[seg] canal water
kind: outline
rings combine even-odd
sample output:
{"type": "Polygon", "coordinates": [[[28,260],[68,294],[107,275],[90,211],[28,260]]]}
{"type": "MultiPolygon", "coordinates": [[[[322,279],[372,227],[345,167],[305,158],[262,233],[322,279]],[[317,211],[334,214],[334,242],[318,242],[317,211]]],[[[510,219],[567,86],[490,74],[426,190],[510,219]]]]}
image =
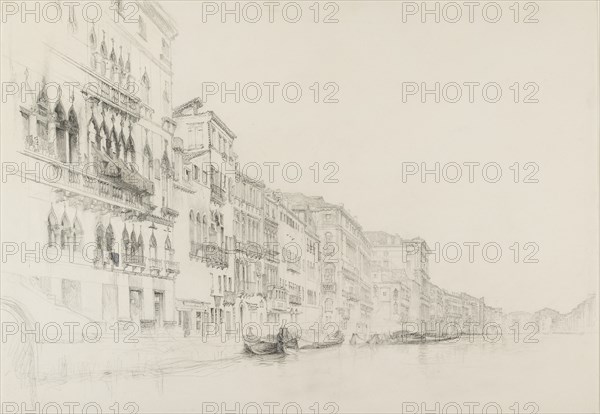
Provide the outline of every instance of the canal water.
{"type": "Polygon", "coordinates": [[[144,374],[105,373],[88,375],[83,378],[67,378],[60,381],[41,381],[37,387],[39,401],[67,401],[92,402],[103,408],[104,412],[176,413],[256,413],[306,412],[311,413],[424,413],[481,413],[598,413],[598,335],[540,335],[537,343],[515,342],[513,338],[504,338],[493,344],[480,338],[463,338],[455,343],[415,344],[353,347],[347,344],[331,349],[300,351],[297,355],[251,356],[244,353],[240,343],[240,353],[219,361],[199,362],[175,359],[162,367],[150,367],[144,374]]]}

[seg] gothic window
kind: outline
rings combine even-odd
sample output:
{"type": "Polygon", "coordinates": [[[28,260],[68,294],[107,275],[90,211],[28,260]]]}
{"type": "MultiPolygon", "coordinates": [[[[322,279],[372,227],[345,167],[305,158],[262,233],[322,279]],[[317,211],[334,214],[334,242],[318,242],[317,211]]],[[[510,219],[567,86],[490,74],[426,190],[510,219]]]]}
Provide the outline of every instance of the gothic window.
{"type": "Polygon", "coordinates": [[[124,228],[122,234],[122,247],[124,256],[126,257],[129,255],[130,249],[130,245],[129,247],[130,242],[129,235],[127,231],[126,225],[124,225],[124,228]]]}
{"type": "Polygon", "coordinates": [[[65,112],[63,107],[60,101],[56,104],[54,112],[55,122],[56,147],[59,161],[63,162],[67,162],[67,138],[66,140],[67,132],[67,122],[65,112]]]}
{"type": "Polygon", "coordinates": [[[130,128],[129,135],[127,146],[127,154],[129,158],[127,159],[126,157],[125,162],[135,163],[135,148],[134,141],[131,134],[131,130],[130,128]]]}
{"type": "Polygon", "coordinates": [[[208,232],[208,224],[206,215],[203,215],[202,222],[202,231],[204,235],[204,241],[206,241],[206,239],[208,232]]]}
{"type": "Polygon", "coordinates": [[[95,50],[97,46],[97,39],[94,27],[94,25],[92,25],[89,35],[89,41],[90,47],[92,51],[96,51],[95,50]]]}
{"type": "Polygon", "coordinates": [[[105,238],[104,229],[101,223],[96,228],[96,241],[95,239],[96,247],[96,259],[100,261],[103,256],[105,238]]]}
{"type": "Polygon", "coordinates": [[[105,242],[106,250],[107,252],[112,253],[114,248],[114,234],[112,224],[109,224],[106,230],[105,235],[105,242]]]}
{"type": "Polygon", "coordinates": [[[214,222],[215,221],[212,221],[210,226],[209,235],[209,241],[212,243],[217,243],[217,235],[216,226],[214,222]]]}
{"type": "Polygon", "coordinates": [[[333,310],[333,300],[329,298],[325,300],[325,311],[330,312],[334,311],[333,310]]]}
{"type": "Polygon", "coordinates": [[[42,85],[40,93],[38,97],[36,111],[36,134],[42,146],[41,150],[51,156],[55,155],[54,154],[54,148],[47,145],[48,133],[48,122],[47,118],[48,114],[48,100],[45,89],[45,83],[43,80],[42,85]]]}
{"type": "Polygon", "coordinates": [[[56,232],[58,228],[58,224],[56,216],[53,210],[52,210],[49,215],[47,220],[48,242],[51,245],[56,243],[56,232]]]}
{"type": "Polygon", "coordinates": [[[79,124],[78,120],[77,115],[72,105],[68,115],[68,162],[73,163],[77,163],[79,160],[79,124]]]}
{"type": "Polygon", "coordinates": [[[171,243],[169,236],[168,235],[165,241],[165,260],[172,260],[174,251],[173,251],[171,243]]]}
{"type": "Polygon", "coordinates": [[[92,116],[88,125],[88,142],[91,141],[97,144],[98,146],[98,142],[100,142],[99,129],[97,122],[93,115],[92,116]]]}
{"type": "Polygon", "coordinates": [[[100,49],[101,54],[104,59],[107,59],[108,57],[108,53],[106,45],[106,40],[105,42],[106,34],[104,30],[103,31],[103,38],[101,42],[100,49]]]}
{"type": "Polygon", "coordinates": [[[61,220],[60,241],[60,245],[61,249],[65,249],[71,242],[72,228],[66,212],[64,212],[61,220]]]}
{"type": "Polygon", "coordinates": [[[83,229],[81,224],[77,216],[76,216],[74,221],[73,228],[73,237],[72,237],[74,249],[77,249],[79,244],[81,244],[83,233],[83,229]]]}
{"type": "Polygon", "coordinates": [[[156,259],[157,257],[157,242],[154,234],[153,232],[150,239],[149,246],[150,258],[152,259],[156,259]]]}
{"type": "Polygon", "coordinates": [[[196,227],[194,214],[192,210],[190,210],[189,217],[189,232],[190,242],[192,246],[192,253],[196,253],[193,250],[193,246],[196,241],[195,234],[196,233],[195,229],[196,227]]]}
{"type": "Polygon", "coordinates": [[[132,259],[136,257],[138,254],[138,246],[137,237],[134,229],[132,229],[132,231],[130,235],[130,255],[132,259]]]}
{"type": "Polygon", "coordinates": [[[107,126],[105,121],[103,120],[100,127],[100,131],[97,137],[97,146],[98,150],[102,150],[103,148],[108,154],[110,151],[110,134],[107,126]]]}
{"type": "Polygon", "coordinates": [[[144,243],[143,238],[141,232],[138,237],[137,245],[140,257],[143,259],[144,257],[144,243]]]}
{"type": "Polygon", "coordinates": [[[150,180],[152,180],[152,168],[153,170],[152,154],[147,142],[144,148],[143,167],[144,176],[150,180]]]}
{"type": "Polygon", "coordinates": [[[107,152],[111,157],[116,152],[118,144],[118,139],[116,131],[114,125],[112,126],[110,133],[110,137],[108,141],[107,142],[107,152]]]}
{"type": "Polygon", "coordinates": [[[198,243],[202,243],[201,221],[201,217],[199,213],[197,213],[194,225],[195,229],[195,238],[197,242],[198,243]]]}
{"type": "Polygon", "coordinates": [[[128,151],[127,146],[125,140],[125,136],[123,131],[124,127],[122,126],[120,131],[119,134],[118,143],[120,144],[116,147],[117,159],[118,157],[119,159],[121,150],[123,150],[123,160],[126,161],[127,159],[127,153],[128,151]]]}

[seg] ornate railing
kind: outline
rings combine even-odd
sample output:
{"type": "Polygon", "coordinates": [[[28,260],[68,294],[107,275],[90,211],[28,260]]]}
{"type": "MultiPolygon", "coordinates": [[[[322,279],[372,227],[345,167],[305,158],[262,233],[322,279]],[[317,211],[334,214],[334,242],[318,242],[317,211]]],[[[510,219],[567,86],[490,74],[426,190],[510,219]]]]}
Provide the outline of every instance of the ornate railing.
{"type": "Polygon", "coordinates": [[[141,255],[135,255],[127,254],[122,256],[123,260],[123,265],[125,266],[145,268],[146,264],[145,257],[141,255]]]}
{"type": "Polygon", "coordinates": [[[335,282],[323,282],[322,285],[322,291],[325,292],[336,292],[337,290],[337,286],[335,282]]]}
{"type": "Polygon", "coordinates": [[[163,264],[162,260],[154,258],[148,258],[148,266],[151,271],[156,271],[160,272],[163,268],[163,264]]]}
{"type": "Polygon", "coordinates": [[[164,261],[165,265],[165,268],[168,273],[179,273],[179,262],[171,260],[166,260],[164,261]]]}

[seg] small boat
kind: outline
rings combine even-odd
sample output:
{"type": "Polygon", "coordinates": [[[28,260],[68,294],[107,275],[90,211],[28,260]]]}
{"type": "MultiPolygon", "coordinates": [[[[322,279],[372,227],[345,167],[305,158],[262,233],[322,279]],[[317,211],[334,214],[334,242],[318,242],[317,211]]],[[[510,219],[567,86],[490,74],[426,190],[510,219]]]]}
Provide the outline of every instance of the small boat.
{"type": "Polygon", "coordinates": [[[285,354],[294,353],[299,349],[298,340],[290,335],[287,329],[282,328],[277,336],[275,337],[271,335],[266,337],[263,339],[254,340],[244,339],[244,349],[248,352],[257,355],[280,354],[285,354]]]}
{"type": "Polygon", "coordinates": [[[333,334],[326,337],[323,341],[315,342],[304,341],[305,343],[299,347],[301,349],[321,349],[328,348],[341,345],[344,341],[344,336],[342,332],[338,330],[333,334]]]}
{"type": "Polygon", "coordinates": [[[394,336],[389,343],[392,344],[424,344],[429,343],[444,342],[452,340],[459,338],[459,336],[451,336],[433,335],[414,333],[406,333],[402,335],[394,336]]]}

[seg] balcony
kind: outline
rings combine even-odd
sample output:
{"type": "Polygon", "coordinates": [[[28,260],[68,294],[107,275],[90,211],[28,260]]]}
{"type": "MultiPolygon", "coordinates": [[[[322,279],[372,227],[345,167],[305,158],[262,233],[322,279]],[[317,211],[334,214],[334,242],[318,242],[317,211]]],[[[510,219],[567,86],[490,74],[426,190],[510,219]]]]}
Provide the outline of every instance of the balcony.
{"type": "Polygon", "coordinates": [[[141,255],[136,255],[126,254],[124,255],[123,256],[123,264],[124,268],[125,268],[129,267],[133,269],[136,268],[145,269],[146,265],[145,257],[141,255]]]}
{"type": "Polygon", "coordinates": [[[219,186],[215,184],[211,184],[211,201],[212,201],[220,205],[224,204],[225,200],[225,193],[223,189],[219,186]]]}
{"type": "Polygon", "coordinates": [[[163,270],[163,265],[162,260],[154,258],[148,258],[147,261],[149,269],[152,273],[152,271],[159,273],[163,270]]]}
{"type": "Polygon", "coordinates": [[[300,295],[294,294],[290,294],[289,297],[289,303],[291,304],[298,305],[302,305],[302,299],[300,295]]]}
{"type": "Polygon", "coordinates": [[[322,285],[322,292],[327,293],[325,292],[330,292],[335,293],[337,290],[337,286],[335,282],[323,282],[322,285]]]}
{"type": "Polygon", "coordinates": [[[282,311],[286,311],[288,306],[287,301],[287,289],[280,285],[272,284],[267,286],[267,306],[268,310],[282,311]]]}
{"type": "Polygon", "coordinates": [[[169,273],[177,274],[180,272],[179,267],[179,262],[171,260],[165,260],[164,262],[165,266],[165,270],[169,273]]]}
{"type": "Polygon", "coordinates": [[[114,205],[126,210],[129,209],[144,213],[148,212],[152,208],[146,196],[154,192],[153,183],[144,179],[138,174],[131,171],[120,161],[124,168],[116,168],[120,171],[107,174],[97,168],[93,168],[88,165],[84,168],[76,164],[64,164],[56,160],[53,150],[47,149],[52,147],[36,137],[28,137],[28,141],[33,141],[31,145],[26,145],[26,153],[48,165],[40,168],[50,168],[47,174],[52,176],[51,186],[63,191],[67,197],[74,197],[85,196],[95,200],[101,204],[114,205]]]}
{"type": "Polygon", "coordinates": [[[224,269],[228,267],[228,254],[226,250],[213,243],[192,243],[192,250],[190,253],[190,257],[198,258],[208,266],[221,269],[224,269]]]}
{"type": "Polygon", "coordinates": [[[231,291],[224,291],[224,295],[223,300],[224,305],[234,305],[236,300],[236,296],[235,292],[231,291]]]}

